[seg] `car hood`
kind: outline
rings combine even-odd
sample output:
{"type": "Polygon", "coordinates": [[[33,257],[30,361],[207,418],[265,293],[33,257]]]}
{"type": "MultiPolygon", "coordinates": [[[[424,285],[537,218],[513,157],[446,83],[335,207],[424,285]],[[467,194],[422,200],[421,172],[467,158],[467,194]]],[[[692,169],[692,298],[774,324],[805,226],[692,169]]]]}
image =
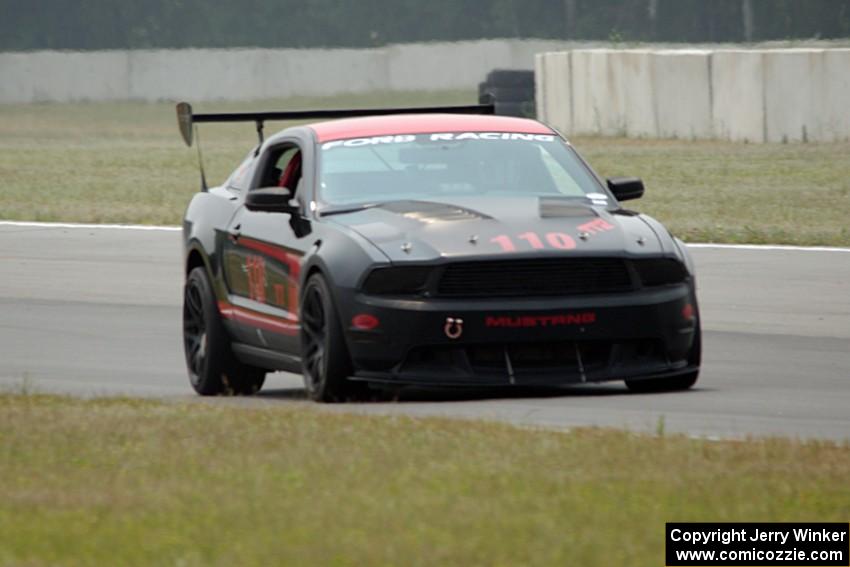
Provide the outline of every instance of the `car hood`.
{"type": "Polygon", "coordinates": [[[439,259],[476,258],[484,259],[514,255],[636,255],[665,253],[665,243],[640,215],[623,211],[613,211],[602,205],[579,199],[534,197],[458,198],[435,201],[392,201],[360,210],[324,217],[327,221],[341,224],[355,231],[374,244],[393,262],[430,261],[439,259]]]}

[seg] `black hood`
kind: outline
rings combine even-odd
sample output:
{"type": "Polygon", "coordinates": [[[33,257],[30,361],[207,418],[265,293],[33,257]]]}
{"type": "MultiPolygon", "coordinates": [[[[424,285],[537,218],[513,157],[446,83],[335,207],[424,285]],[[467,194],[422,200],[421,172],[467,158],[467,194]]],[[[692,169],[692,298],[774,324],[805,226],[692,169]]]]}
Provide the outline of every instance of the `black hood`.
{"type": "Polygon", "coordinates": [[[619,213],[581,199],[533,197],[468,197],[429,201],[395,201],[360,210],[327,217],[328,221],[339,223],[356,231],[380,249],[394,262],[435,260],[441,258],[491,258],[505,256],[505,237],[509,238],[515,249],[511,255],[595,255],[612,256],[669,253],[661,239],[639,215],[619,213]],[[558,249],[559,237],[554,237],[555,246],[550,245],[549,234],[564,234],[574,239],[574,249],[558,249]],[[544,247],[536,250],[530,241],[536,236],[544,247]]]}

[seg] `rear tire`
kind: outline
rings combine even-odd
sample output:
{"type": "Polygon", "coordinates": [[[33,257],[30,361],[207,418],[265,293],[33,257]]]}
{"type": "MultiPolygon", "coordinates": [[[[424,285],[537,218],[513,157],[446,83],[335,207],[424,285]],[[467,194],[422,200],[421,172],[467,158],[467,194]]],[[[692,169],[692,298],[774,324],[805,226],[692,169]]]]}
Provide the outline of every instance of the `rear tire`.
{"type": "Polygon", "coordinates": [[[264,383],[266,370],[239,362],[233,354],[231,347],[231,341],[222,323],[215,295],[205,269],[198,266],[189,273],[184,289],[183,325],[184,349],[188,373],[191,385],[198,394],[206,396],[223,395],[250,395],[258,392],[264,383]]]}
{"type": "MultiPolygon", "coordinates": [[[[668,378],[641,380],[625,380],[626,385],[630,391],[641,393],[676,391],[687,390],[694,386],[698,379],[699,373],[699,369],[683,375],[668,378]]],[[[701,329],[698,324],[692,348],[688,358],[689,365],[698,366],[701,364],[701,329]]]]}
{"type": "Polygon", "coordinates": [[[305,387],[310,398],[318,402],[331,403],[360,399],[369,391],[366,384],[349,380],[353,370],[339,319],[328,284],[320,274],[314,274],[308,279],[304,289],[301,305],[301,357],[305,387]]]}

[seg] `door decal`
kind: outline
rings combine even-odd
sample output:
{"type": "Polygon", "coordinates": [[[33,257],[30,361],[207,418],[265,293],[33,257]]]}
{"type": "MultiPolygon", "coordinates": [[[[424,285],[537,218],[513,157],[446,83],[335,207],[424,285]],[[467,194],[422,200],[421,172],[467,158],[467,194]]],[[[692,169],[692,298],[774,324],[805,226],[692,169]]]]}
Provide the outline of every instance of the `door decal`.
{"type": "Polygon", "coordinates": [[[248,295],[250,299],[262,303],[266,303],[266,295],[265,290],[267,285],[265,269],[265,261],[263,257],[259,255],[250,254],[246,256],[246,266],[248,282],[248,295]]]}
{"type": "Polygon", "coordinates": [[[246,237],[242,237],[234,241],[226,241],[224,249],[223,260],[229,293],[246,298],[252,301],[287,311],[287,319],[298,320],[298,312],[300,261],[300,255],[278,246],[246,237]]]}

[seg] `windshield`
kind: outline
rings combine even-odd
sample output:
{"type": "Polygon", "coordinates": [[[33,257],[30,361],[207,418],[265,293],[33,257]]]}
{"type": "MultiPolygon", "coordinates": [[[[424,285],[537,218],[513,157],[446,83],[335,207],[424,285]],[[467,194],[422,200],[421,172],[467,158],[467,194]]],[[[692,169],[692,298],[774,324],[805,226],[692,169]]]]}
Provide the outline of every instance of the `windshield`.
{"type": "Polygon", "coordinates": [[[412,134],[331,141],[321,145],[319,180],[319,201],[331,205],[344,205],[413,199],[436,200],[443,198],[471,196],[549,196],[588,199],[603,205],[606,198],[595,179],[570,148],[554,135],[487,132],[481,133],[412,134]]]}

